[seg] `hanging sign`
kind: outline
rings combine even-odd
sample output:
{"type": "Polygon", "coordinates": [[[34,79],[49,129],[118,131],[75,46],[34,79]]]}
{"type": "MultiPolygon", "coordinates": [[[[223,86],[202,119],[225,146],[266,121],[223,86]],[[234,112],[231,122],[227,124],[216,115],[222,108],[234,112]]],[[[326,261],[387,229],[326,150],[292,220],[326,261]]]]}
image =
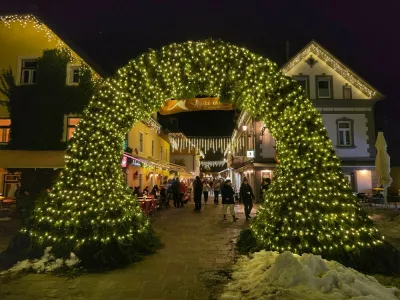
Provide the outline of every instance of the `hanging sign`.
{"type": "Polygon", "coordinates": [[[256,151],[252,150],[251,151],[247,151],[247,158],[254,158],[255,157],[255,153],[254,152],[256,151]]]}
{"type": "Polygon", "coordinates": [[[166,115],[184,112],[196,111],[211,110],[233,110],[234,108],[233,104],[229,103],[221,103],[218,97],[213,97],[209,98],[196,98],[181,100],[167,100],[163,106],[161,107],[159,111],[161,115],[166,115]]]}

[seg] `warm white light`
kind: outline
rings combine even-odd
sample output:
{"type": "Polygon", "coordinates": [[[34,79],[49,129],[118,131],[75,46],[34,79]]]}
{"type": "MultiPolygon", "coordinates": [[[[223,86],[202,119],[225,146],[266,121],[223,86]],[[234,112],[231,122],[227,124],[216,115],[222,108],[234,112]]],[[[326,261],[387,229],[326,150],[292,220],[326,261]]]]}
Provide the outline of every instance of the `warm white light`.
{"type": "Polygon", "coordinates": [[[247,125],[243,125],[242,127],[243,131],[247,131],[247,125]]]}

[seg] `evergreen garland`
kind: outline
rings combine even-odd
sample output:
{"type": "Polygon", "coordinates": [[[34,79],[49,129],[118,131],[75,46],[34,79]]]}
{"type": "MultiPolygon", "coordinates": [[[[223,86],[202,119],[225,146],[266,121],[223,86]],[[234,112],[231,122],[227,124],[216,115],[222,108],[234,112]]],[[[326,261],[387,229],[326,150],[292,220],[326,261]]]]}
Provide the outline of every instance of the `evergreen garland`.
{"type": "Polygon", "coordinates": [[[297,83],[282,74],[274,63],[245,49],[219,41],[208,40],[203,42],[191,42],[169,45],[157,51],[150,50],[119,70],[113,78],[109,79],[90,102],[67,150],[67,166],[44,205],[36,210],[33,226],[26,231],[37,241],[70,251],[81,251],[89,256],[100,253],[109,259],[132,252],[137,253],[150,247],[152,234],[149,222],[144,216],[123,179],[121,168],[122,146],[126,133],[136,121],[148,119],[167,99],[189,98],[199,95],[219,96],[222,101],[230,101],[264,122],[275,139],[280,162],[270,189],[251,229],[261,247],[272,250],[281,251],[289,250],[295,253],[333,251],[353,251],[383,243],[381,237],[360,208],[341,172],[340,162],[324,127],[320,115],[297,83]]]}

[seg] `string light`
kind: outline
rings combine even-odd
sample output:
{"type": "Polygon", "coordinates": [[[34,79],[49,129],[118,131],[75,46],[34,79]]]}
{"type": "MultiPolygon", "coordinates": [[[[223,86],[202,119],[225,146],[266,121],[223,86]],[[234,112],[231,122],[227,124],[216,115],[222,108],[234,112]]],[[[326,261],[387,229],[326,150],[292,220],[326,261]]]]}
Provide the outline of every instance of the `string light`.
{"type": "MultiPolygon", "coordinates": [[[[260,119],[264,123],[275,140],[279,160],[270,189],[265,194],[265,202],[260,208],[251,228],[258,241],[264,248],[279,251],[290,250],[295,253],[308,252],[320,253],[328,249],[344,249],[348,251],[382,243],[382,238],[361,209],[341,171],[341,165],[322,122],[321,116],[298,84],[281,73],[276,64],[247,50],[219,41],[208,40],[201,42],[191,42],[169,45],[157,51],[152,50],[131,61],[112,78],[107,80],[90,102],[69,144],[66,154],[66,167],[43,205],[37,206],[32,222],[32,227],[26,230],[34,239],[73,248],[99,241],[103,244],[134,242],[140,237],[151,232],[149,221],[142,213],[134,197],[126,185],[120,167],[124,137],[135,122],[146,120],[161,107],[165,99],[185,99],[198,94],[218,96],[222,102],[230,101],[256,119],[260,119]]],[[[181,134],[171,134],[172,144],[181,148],[187,142],[190,148],[195,148],[194,144],[181,134]]],[[[207,146],[212,144],[209,138],[204,141],[207,146]]]]}
{"type": "Polygon", "coordinates": [[[0,16],[0,23],[4,24],[7,28],[11,28],[15,25],[20,25],[24,29],[32,27],[38,32],[42,33],[47,39],[48,43],[55,42],[55,48],[66,52],[70,58],[70,62],[75,63],[79,63],[81,68],[85,69],[89,69],[92,73],[93,81],[98,82],[102,81],[101,76],[95,71],[76,53],[61,39],[48,27],[40,19],[33,15],[29,14],[16,14],[14,15],[10,15],[0,16]]]}
{"type": "Polygon", "coordinates": [[[332,68],[339,74],[357,88],[364,94],[368,97],[372,98],[379,93],[371,87],[363,80],[357,75],[349,70],[350,69],[337,60],[322,47],[314,41],[313,41],[308,45],[297,55],[291,60],[282,68],[282,73],[286,74],[295,66],[311,54],[315,55],[324,62],[332,68]]]}

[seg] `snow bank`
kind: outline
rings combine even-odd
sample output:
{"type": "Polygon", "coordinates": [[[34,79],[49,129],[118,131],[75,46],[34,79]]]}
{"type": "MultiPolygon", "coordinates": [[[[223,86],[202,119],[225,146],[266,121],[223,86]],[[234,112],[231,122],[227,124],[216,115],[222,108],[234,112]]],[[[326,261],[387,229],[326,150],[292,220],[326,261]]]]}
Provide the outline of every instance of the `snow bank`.
{"type": "Polygon", "coordinates": [[[0,276],[5,276],[17,273],[23,271],[33,271],[37,273],[44,273],[53,271],[64,266],[68,267],[72,267],[76,265],[80,262],[78,258],[74,253],[70,253],[70,259],[63,259],[55,258],[51,253],[51,247],[47,247],[44,252],[44,255],[40,259],[32,260],[28,260],[21,261],[6,271],[0,272],[0,276]]]}
{"type": "Polygon", "coordinates": [[[342,299],[365,300],[396,300],[397,289],[384,287],[374,278],[345,267],[337,262],[324,260],[319,256],[308,254],[300,256],[287,252],[282,253],[262,251],[254,254],[251,258],[242,257],[236,265],[233,274],[233,279],[225,288],[220,300],[251,300],[259,299],[290,300],[294,299],[299,300],[324,300],[333,299],[338,300],[342,299]]]}

